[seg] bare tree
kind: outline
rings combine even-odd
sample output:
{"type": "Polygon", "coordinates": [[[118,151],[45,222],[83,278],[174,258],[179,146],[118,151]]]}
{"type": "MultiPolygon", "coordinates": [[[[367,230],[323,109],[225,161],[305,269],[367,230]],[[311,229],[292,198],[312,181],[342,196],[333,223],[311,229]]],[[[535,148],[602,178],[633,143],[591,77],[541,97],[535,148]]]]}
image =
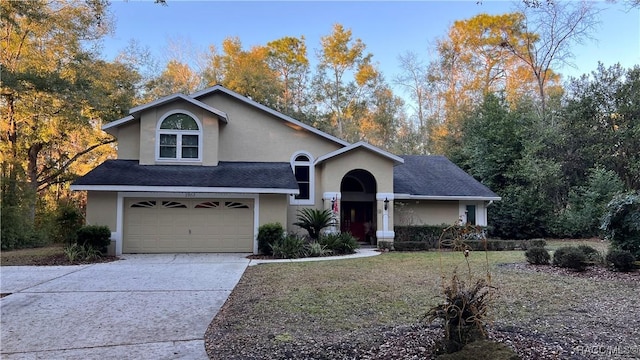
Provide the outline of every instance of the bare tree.
{"type": "Polygon", "coordinates": [[[412,106],[415,112],[418,123],[421,128],[426,124],[424,108],[426,100],[426,82],[427,78],[426,71],[426,66],[420,61],[415,53],[411,52],[406,52],[398,56],[398,59],[402,73],[396,76],[394,83],[403,87],[408,94],[415,105],[412,106]]]}
{"type": "Polygon", "coordinates": [[[429,74],[433,71],[433,64],[423,62],[416,53],[408,51],[398,56],[401,73],[395,76],[394,80],[394,84],[399,85],[408,96],[410,102],[408,106],[414,112],[411,116],[411,121],[404,124],[406,131],[417,128],[415,132],[416,138],[415,149],[411,152],[424,153],[430,153],[430,138],[434,120],[439,118],[439,114],[442,106],[440,94],[437,82],[432,79],[429,74]]]}
{"type": "Polygon", "coordinates": [[[513,43],[506,39],[503,44],[516,56],[522,60],[532,71],[537,82],[538,93],[541,103],[541,116],[546,116],[547,86],[549,81],[554,79],[557,75],[550,69],[559,68],[565,65],[573,66],[571,61],[573,57],[572,46],[592,39],[591,33],[595,30],[599,22],[598,15],[600,10],[596,9],[593,3],[585,1],[576,2],[570,1],[549,1],[545,2],[537,2],[535,7],[522,2],[520,11],[524,14],[523,27],[524,36],[511,39],[520,39],[520,43],[513,43]]]}

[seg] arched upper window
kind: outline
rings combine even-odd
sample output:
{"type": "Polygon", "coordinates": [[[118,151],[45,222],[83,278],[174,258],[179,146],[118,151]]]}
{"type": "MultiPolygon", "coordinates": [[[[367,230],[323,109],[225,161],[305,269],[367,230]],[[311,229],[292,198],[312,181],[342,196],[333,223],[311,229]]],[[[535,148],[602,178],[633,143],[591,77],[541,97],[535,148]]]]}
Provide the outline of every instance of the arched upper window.
{"type": "Polygon", "coordinates": [[[297,181],[299,190],[299,194],[292,197],[290,202],[291,204],[306,205],[314,205],[314,170],[312,156],[305,152],[298,152],[291,157],[291,165],[297,181]]]}
{"type": "Polygon", "coordinates": [[[192,115],[185,112],[174,112],[168,114],[159,122],[157,132],[157,159],[162,160],[185,161],[200,161],[202,157],[202,128],[196,118],[192,115]]]}

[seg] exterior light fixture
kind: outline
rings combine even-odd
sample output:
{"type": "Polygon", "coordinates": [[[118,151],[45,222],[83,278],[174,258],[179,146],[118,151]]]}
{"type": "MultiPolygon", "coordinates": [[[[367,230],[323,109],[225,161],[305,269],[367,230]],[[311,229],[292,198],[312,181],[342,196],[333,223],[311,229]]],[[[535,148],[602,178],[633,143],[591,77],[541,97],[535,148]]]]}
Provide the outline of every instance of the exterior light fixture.
{"type": "Polygon", "coordinates": [[[388,198],[385,198],[384,203],[384,209],[385,211],[388,210],[388,206],[389,202],[388,198]]]}

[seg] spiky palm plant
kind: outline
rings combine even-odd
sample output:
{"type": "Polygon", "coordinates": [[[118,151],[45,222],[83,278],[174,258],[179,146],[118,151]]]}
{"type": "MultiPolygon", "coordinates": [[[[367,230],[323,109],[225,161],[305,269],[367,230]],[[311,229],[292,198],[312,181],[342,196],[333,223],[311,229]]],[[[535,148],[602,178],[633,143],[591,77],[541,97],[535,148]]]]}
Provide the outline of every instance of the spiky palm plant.
{"type": "Polygon", "coordinates": [[[294,224],[304,229],[308,232],[311,239],[318,240],[321,230],[334,224],[334,220],[331,211],[327,209],[321,210],[310,208],[305,208],[298,211],[297,220],[294,224]]]}

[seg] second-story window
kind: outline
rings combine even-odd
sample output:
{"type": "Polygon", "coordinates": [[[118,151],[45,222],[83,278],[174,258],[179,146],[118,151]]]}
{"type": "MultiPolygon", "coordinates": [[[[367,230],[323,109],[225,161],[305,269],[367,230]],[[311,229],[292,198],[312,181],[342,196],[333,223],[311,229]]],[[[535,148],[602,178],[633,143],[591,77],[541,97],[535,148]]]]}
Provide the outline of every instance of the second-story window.
{"type": "Polygon", "coordinates": [[[199,161],[201,158],[201,142],[202,130],[197,121],[191,116],[187,114],[178,112],[168,115],[160,122],[158,130],[158,160],[165,160],[192,161],[199,161]]]}

